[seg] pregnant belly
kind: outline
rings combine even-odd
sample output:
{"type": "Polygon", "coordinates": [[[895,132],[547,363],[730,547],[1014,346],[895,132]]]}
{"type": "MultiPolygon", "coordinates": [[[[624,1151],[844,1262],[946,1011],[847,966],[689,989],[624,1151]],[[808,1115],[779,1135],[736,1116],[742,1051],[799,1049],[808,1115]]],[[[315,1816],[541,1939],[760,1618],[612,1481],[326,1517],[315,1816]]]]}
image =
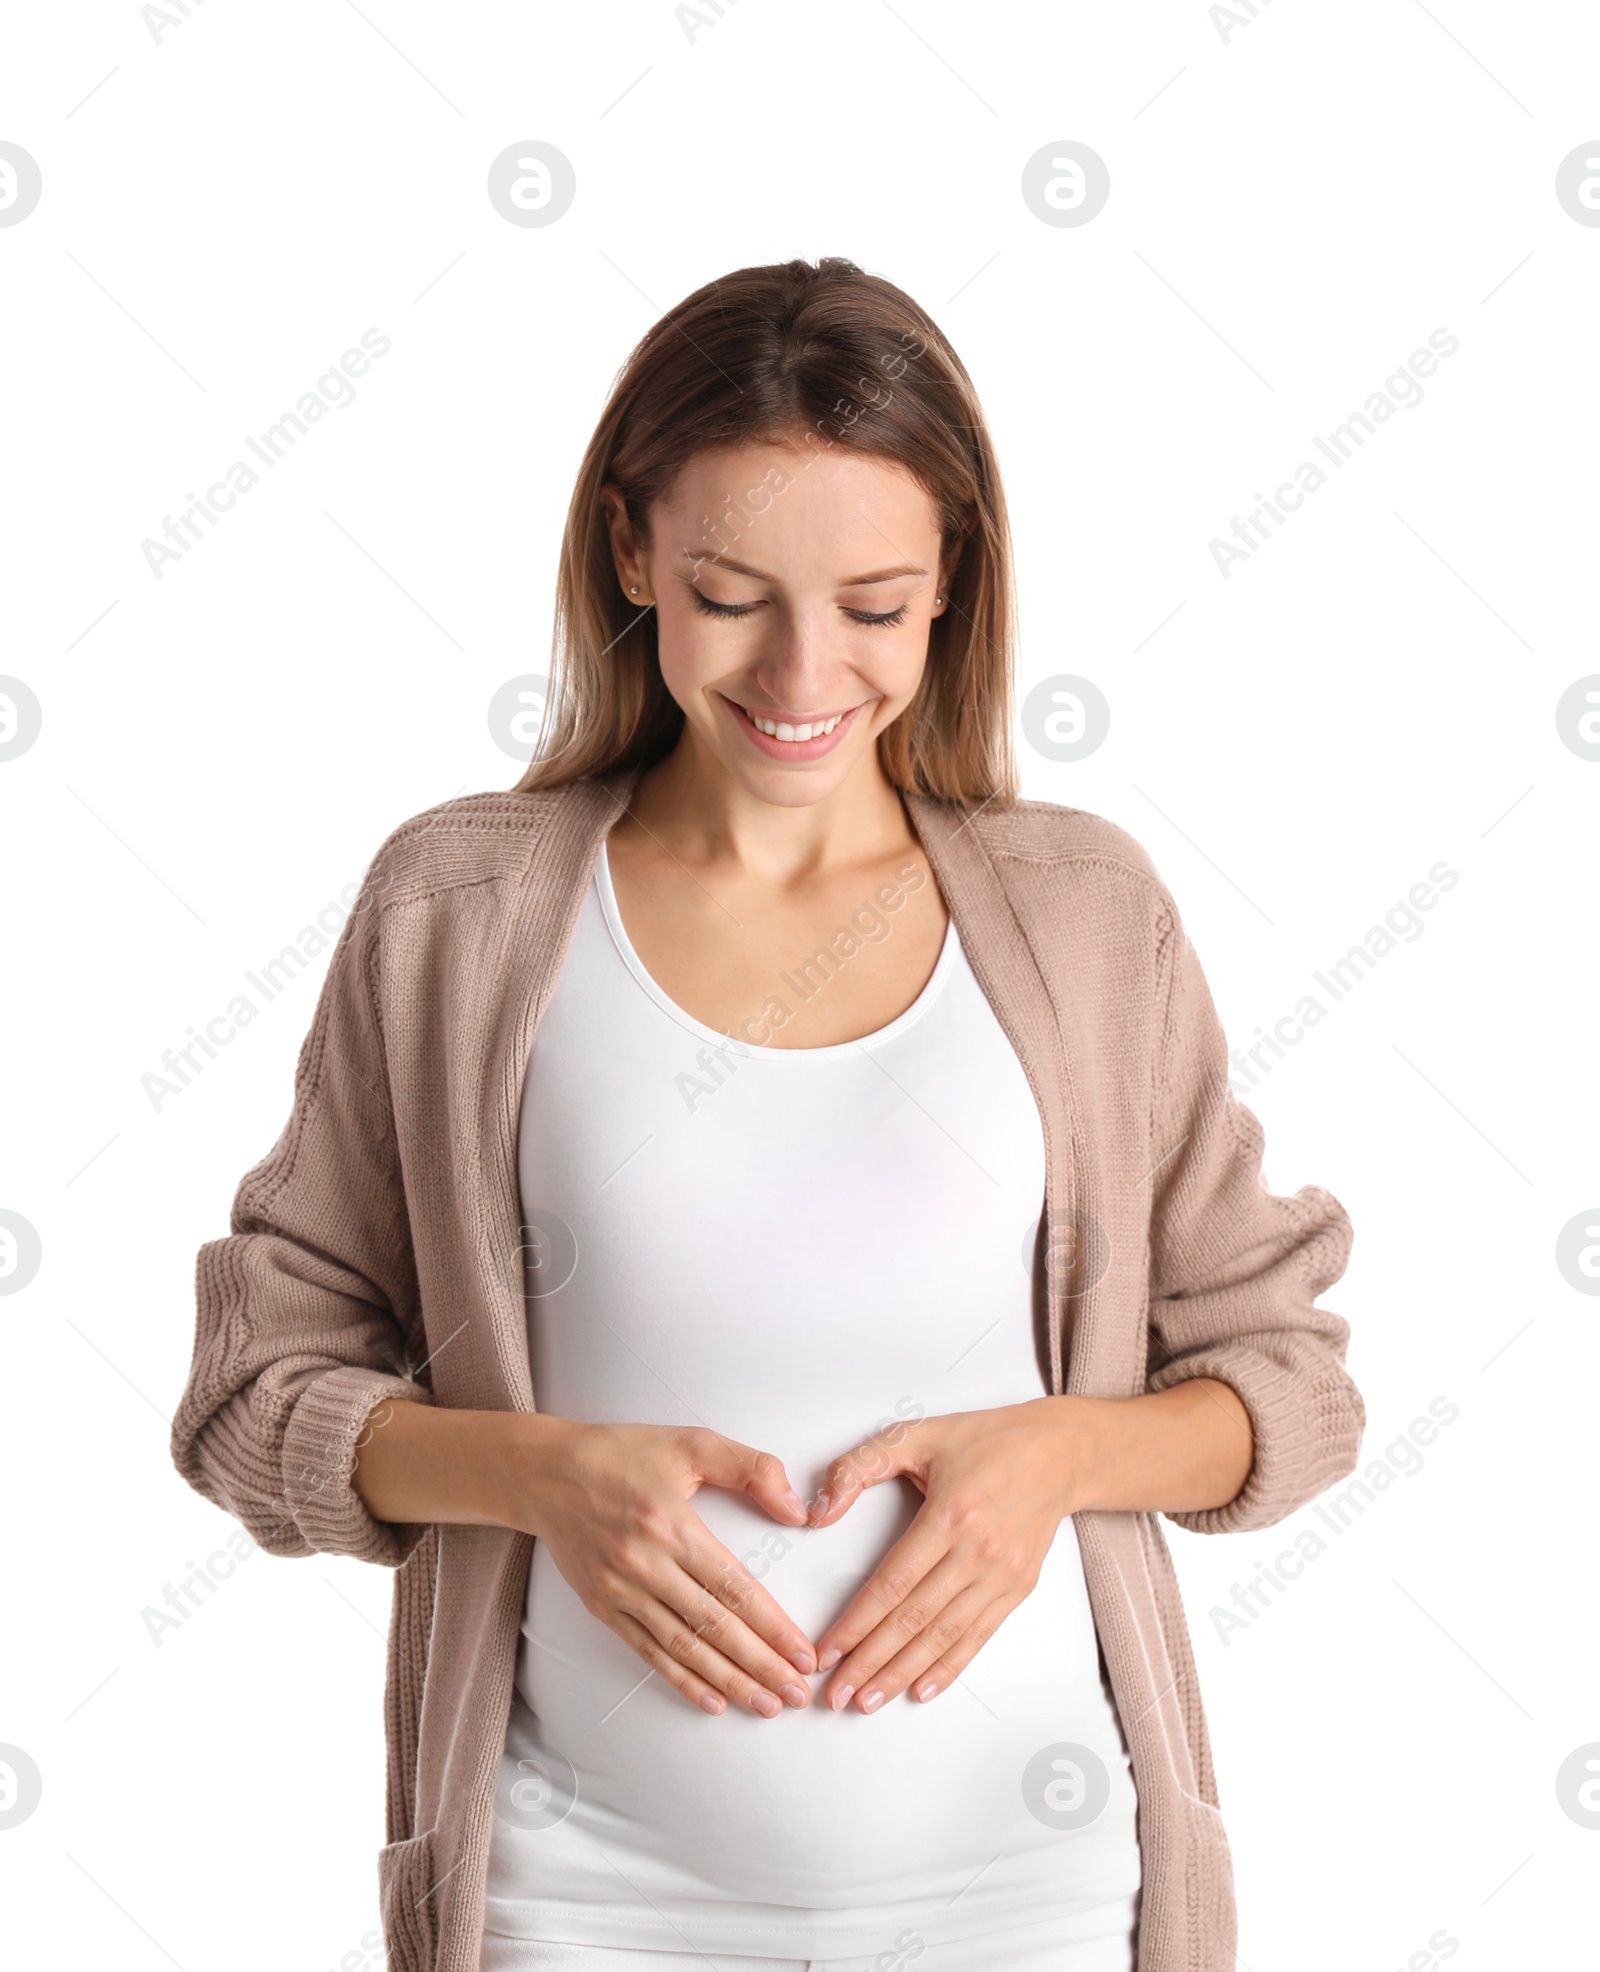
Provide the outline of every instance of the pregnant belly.
{"type": "MultiPolygon", "coordinates": [[[[936,1894],[1004,1856],[1014,1869],[1043,1849],[1076,1848],[1086,1893],[1121,1891],[1133,1842],[1133,1796],[1116,1720],[1099,1677],[1096,1641],[1073,1524],[1064,1521],[1030,1596],[1009,1616],[953,1687],[925,1706],[903,1694],[868,1715],[813,1706],[768,1720],[734,1706],[712,1717],[683,1698],[583,1606],[540,1543],[535,1544],[518,1691],[508,1748],[571,1793],[560,1830],[561,1846],[604,1847],[634,1872],[653,1864],[681,1890],[757,1902],[842,1907],[936,1894]],[[1086,1825],[1056,1811],[1082,1779],[1099,1765],[1104,1805],[1086,1825]],[[1085,1759],[1061,1766],[1060,1747],[1083,1748],[1085,1759]]],[[[708,1526],[813,1640],[842,1610],[915,1515],[921,1495],[899,1478],[866,1491],[831,1529],[792,1532],[734,1495],[703,1488],[693,1502],[708,1526]]],[[[540,1841],[551,1863],[558,1845],[540,1841]]]]}

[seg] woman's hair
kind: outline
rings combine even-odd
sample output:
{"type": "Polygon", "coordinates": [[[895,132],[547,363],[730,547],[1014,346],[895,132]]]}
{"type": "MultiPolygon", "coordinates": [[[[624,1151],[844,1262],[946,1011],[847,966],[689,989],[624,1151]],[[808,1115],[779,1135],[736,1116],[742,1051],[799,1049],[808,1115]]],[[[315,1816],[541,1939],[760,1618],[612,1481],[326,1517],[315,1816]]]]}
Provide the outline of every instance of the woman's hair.
{"type": "MultiPolygon", "coordinates": [[[[937,513],[947,569],[947,610],[931,622],[928,662],[916,698],[878,739],[883,771],[897,787],[970,805],[1015,798],[1016,770],[1011,737],[1015,610],[1009,530],[997,461],[971,379],[938,327],[901,289],[840,257],[745,268],[711,282],[672,308],[639,342],[617,379],[576,478],[561,550],[550,688],[539,748],[516,787],[539,790],[661,759],[676,743],[684,718],[660,675],[655,611],[633,607],[617,580],[601,488],[610,481],[620,489],[637,543],[648,547],[650,508],[666,496],[691,456],[709,448],[784,441],[817,453],[838,445],[899,464],[928,492],[937,513]]],[[[706,516],[707,554],[729,551],[751,515],[741,502],[770,487],[725,499],[723,514],[706,516]]]]}

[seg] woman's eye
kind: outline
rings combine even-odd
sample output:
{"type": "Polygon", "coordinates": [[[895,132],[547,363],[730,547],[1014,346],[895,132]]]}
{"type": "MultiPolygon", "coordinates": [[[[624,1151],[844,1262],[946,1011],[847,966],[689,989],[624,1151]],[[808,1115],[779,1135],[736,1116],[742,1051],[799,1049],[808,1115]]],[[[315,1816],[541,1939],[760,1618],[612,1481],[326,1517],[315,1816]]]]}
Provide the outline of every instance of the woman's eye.
{"type": "Polygon", "coordinates": [[[759,606],[754,603],[739,605],[716,603],[698,591],[694,591],[695,606],[704,614],[723,619],[741,618],[759,606]]]}
{"type": "MultiPolygon", "coordinates": [[[[760,603],[731,604],[717,603],[697,590],[693,592],[695,607],[704,614],[724,621],[744,617],[760,607],[760,603]]],[[[906,620],[908,605],[904,603],[894,610],[877,613],[846,608],[845,613],[852,621],[865,625],[899,625],[906,620]]]]}

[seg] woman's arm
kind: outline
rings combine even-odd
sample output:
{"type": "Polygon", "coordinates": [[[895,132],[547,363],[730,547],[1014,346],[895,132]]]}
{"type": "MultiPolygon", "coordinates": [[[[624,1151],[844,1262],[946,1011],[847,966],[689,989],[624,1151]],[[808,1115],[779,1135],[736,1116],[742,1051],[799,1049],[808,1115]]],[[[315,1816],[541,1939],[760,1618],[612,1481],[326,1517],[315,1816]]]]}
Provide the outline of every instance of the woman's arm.
{"type": "Polygon", "coordinates": [[[558,1420],[544,1415],[415,1405],[384,1400],[373,1408],[357,1441],[351,1484],[374,1519],[387,1523],[501,1526],[514,1524],[508,1516],[508,1474],[549,1438],[558,1420]]]}
{"type": "Polygon", "coordinates": [[[818,1640],[820,1670],[838,1666],[826,1699],[834,1709],[851,1702],[868,1713],[909,1686],[924,1702],[946,1688],[1032,1588],[1064,1518],[1079,1511],[1193,1511],[1226,1506],[1242,1491],[1252,1467],[1253,1442],[1248,1410],[1228,1384],[1195,1377],[1164,1391],[1115,1400],[1055,1394],[1009,1406],[894,1423],[831,1464],[812,1508],[814,1526],[833,1525],[865,1488],[904,1474],[924,1493],[924,1506],[851,1603],[818,1640]]]}
{"type": "Polygon", "coordinates": [[[1052,1409],[1059,1425],[1062,1468],[1070,1499],[1067,1510],[1190,1512],[1227,1506],[1239,1495],[1253,1467],[1254,1442],[1249,1413],[1232,1386],[1213,1378],[1194,1378],[1156,1392],[1120,1399],[1050,1396],[1038,1401],[1052,1409]]]}
{"type": "Polygon", "coordinates": [[[197,1255],[195,1336],[188,1378],[174,1413],[170,1447],[177,1470],[196,1491],[236,1517],[264,1550],[280,1556],[340,1553],[398,1568],[423,1536],[422,1525],[375,1522],[349,1484],[352,1447],[378,1400],[425,1409],[433,1396],[416,1359],[423,1354],[416,1268],[402,1198],[388,1064],[371,986],[378,963],[378,908],[392,878],[391,836],[375,855],[337,940],[297,1062],[291,1115],[272,1150],[238,1182],[226,1236],[206,1241],[197,1255]]]}
{"type": "Polygon", "coordinates": [[[690,1502],[702,1484],[742,1493],[781,1523],[803,1526],[807,1514],[777,1458],[703,1428],[590,1423],[542,1413],[490,1412],[384,1401],[374,1406],[357,1445],[352,1483],[370,1515],[381,1521],[505,1526],[536,1536],[586,1607],[689,1701],[715,1714],[730,1700],[769,1718],[811,1702],[803,1677],[815,1668],[815,1652],[805,1634],[707,1527],[690,1502]]]}
{"type": "Polygon", "coordinates": [[[1234,1390],[1249,1414],[1254,1442],[1253,1466],[1238,1494],[1220,1506],[1169,1509],[1176,1524],[1199,1533],[1248,1531],[1274,1525],[1349,1473],[1355,1466],[1365,1422],[1364,1400],[1344,1365],[1350,1326],[1318,1297],[1341,1278],[1351,1249],[1353,1227],[1339,1199],[1319,1185],[1304,1185],[1292,1195],[1274,1194],[1263,1175],[1264,1133],[1258,1117],[1232,1092],[1227,1042],[1199,959],[1173,903],[1166,898],[1164,1045],[1155,1084],[1150,1225],[1147,1393],[1159,1393],[1191,1380],[1214,1380],[1234,1390]]]}

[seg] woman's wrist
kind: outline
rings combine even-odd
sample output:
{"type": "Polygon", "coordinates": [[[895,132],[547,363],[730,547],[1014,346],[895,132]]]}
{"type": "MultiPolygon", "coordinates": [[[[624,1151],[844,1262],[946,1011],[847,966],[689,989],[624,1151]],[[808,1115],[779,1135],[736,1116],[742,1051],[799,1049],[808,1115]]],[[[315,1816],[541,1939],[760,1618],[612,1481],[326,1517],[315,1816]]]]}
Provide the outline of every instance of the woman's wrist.
{"type": "Polygon", "coordinates": [[[1112,1456],[1118,1421],[1105,1415],[1103,1400],[1065,1394],[1048,1396],[1035,1400],[1053,1424],[1054,1447],[1051,1457],[1052,1469],[1058,1479],[1061,1518],[1098,1505],[1097,1491],[1104,1489],[1106,1461],[1112,1456]]]}
{"type": "Polygon", "coordinates": [[[458,1409],[429,1403],[384,1399],[371,1409],[358,1442],[352,1484],[374,1518],[396,1524],[455,1524],[515,1527],[532,1533],[544,1470],[543,1452],[568,1420],[531,1413],[458,1409]]]}
{"type": "Polygon", "coordinates": [[[1245,1485],[1253,1464],[1253,1433],[1248,1411],[1232,1387],[1214,1378],[1194,1378],[1163,1390],[1120,1399],[1062,1395],[1037,1400],[1055,1410],[1059,1447],[1056,1458],[1065,1515],[1083,1511],[1193,1512],[1228,1505],[1245,1485]]]}

